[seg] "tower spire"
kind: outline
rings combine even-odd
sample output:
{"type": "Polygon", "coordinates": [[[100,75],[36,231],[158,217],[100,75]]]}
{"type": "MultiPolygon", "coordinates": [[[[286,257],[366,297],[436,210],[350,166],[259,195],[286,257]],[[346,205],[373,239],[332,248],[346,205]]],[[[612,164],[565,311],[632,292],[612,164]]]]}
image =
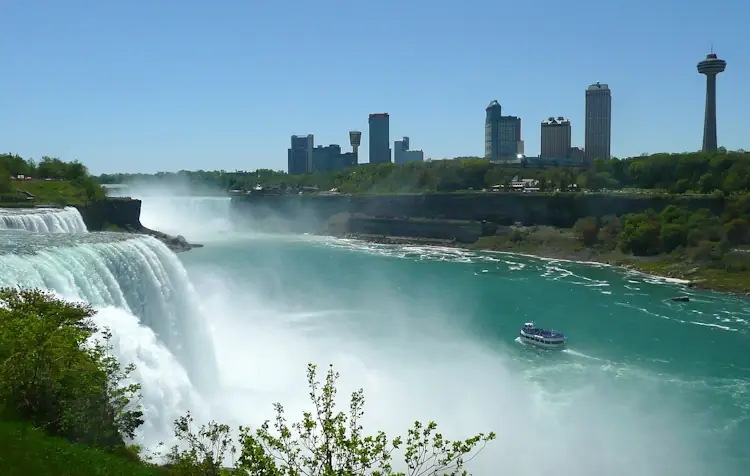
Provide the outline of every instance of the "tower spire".
{"type": "Polygon", "coordinates": [[[711,45],[711,53],[707,55],[706,59],[698,63],[697,68],[698,72],[706,76],[706,101],[704,122],[703,143],[702,150],[705,152],[715,152],[717,148],[716,104],[716,81],[717,75],[723,72],[726,67],[726,61],[720,59],[713,52],[713,42],[711,45]]]}

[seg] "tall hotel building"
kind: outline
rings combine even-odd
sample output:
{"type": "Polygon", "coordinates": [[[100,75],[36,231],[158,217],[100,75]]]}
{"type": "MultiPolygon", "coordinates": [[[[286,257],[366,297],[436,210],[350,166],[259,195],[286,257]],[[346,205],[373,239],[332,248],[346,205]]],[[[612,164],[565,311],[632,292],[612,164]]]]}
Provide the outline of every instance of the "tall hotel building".
{"type": "Polygon", "coordinates": [[[541,123],[541,150],[540,157],[545,158],[552,158],[556,159],[569,157],[571,152],[571,124],[569,120],[563,117],[551,117],[541,123]]]}
{"type": "Polygon", "coordinates": [[[389,132],[389,113],[369,114],[369,164],[391,163],[391,156],[389,132]]]}
{"type": "Polygon", "coordinates": [[[291,135],[291,146],[288,150],[288,174],[303,174],[313,172],[313,162],[314,136],[311,134],[304,136],[291,135]]]}
{"type": "Polygon", "coordinates": [[[521,118],[513,116],[503,116],[501,105],[494,99],[486,109],[485,132],[485,158],[492,161],[513,161],[517,160],[517,154],[523,153],[523,143],[521,139],[521,118]]]}
{"type": "Polygon", "coordinates": [[[609,159],[611,155],[611,92],[607,84],[600,84],[598,82],[589,86],[586,91],[585,112],[585,146],[584,154],[586,162],[590,162],[596,159],[609,159]]]}

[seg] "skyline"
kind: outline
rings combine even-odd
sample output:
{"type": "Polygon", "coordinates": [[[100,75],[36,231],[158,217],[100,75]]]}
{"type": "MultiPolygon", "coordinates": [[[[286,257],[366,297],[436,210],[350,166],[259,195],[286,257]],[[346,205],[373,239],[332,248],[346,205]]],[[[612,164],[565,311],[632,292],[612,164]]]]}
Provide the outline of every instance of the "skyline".
{"type": "Polygon", "coordinates": [[[483,107],[495,97],[508,113],[522,118],[526,155],[538,156],[541,120],[562,115],[572,122],[572,144],[584,145],[584,87],[597,81],[608,84],[617,98],[612,113],[612,156],[637,156],[644,152],[678,152],[700,150],[705,103],[705,79],[694,67],[715,44],[715,52],[732,65],[722,76],[717,96],[719,145],[729,149],[748,148],[746,111],[750,100],[743,87],[750,75],[750,62],[741,47],[742,19],[750,15],[750,6],[738,0],[725,0],[712,5],[712,15],[721,17],[721,28],[705,29],[705,8],[668,0],[657,5],[640,0],[596,9],[578,0],[563,4],[547,1],[527,3],[513,11],[517,19],[534,18],[532,33],[526,21],[504,23],[500,32],[491,20],[506,12],[503,6],[483,0],[427,9],[419,2],[406,4],[385,0],[374,6],[321,2],[313,6],[293,0],[260,6],[232,0],[215,7],[192,0],[181,3],[136,1],[120,5],[83,2],[71,5],[10,1],[3,6],[7,37],[20,39],[6,44],[0,53],[9,72],[0,79],[0,134],[3,150],[38,159],[43,155],[82,160],[95,173],[215,168],[229,170],[284,169],[290,134],[314,133],[318,144],[345,143],[350,129],[363,131],[359,162],[369,163],[368,113],[389,111],[391,138],[409,136],[431,158],[483,155],[483,107]],[[538,32],[585,24],[585,28],[570,28],[553,40],[538,32]],[[315,35],[302,34],[307,23],[315,24],[315,35]]]}

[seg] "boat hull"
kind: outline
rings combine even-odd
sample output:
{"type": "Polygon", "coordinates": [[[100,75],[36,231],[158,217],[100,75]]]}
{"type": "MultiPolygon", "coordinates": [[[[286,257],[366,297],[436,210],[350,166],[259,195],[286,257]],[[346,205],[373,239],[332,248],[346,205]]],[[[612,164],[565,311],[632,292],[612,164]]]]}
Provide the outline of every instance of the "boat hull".
{"type": "Polygon", "coordinates": [[[532,345],[536,347],[551,350],[561,350],[565,349],[567,344],[565,340],[554,342],[543,342],[527,336],[520,334],[519,338],[521,342],[528,345],[532,345]]]}

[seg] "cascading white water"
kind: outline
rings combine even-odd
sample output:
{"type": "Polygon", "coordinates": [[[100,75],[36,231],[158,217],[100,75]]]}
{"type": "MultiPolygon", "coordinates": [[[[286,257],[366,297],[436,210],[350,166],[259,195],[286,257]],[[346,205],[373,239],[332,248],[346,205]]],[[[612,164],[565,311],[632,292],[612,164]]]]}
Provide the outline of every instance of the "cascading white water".
{"type": "Polygon", "coordinates": [[[98,310],[95,322],[112,329],[117,357],[125,364],[135,362],[137,369],[136,379],[143,384],[143,403],[146,410],[147,426],[141,430],[144,445],[151,447],[173,436],[172,423],[176,417],[188,410],[200,412],[201,405],[198,390],[212,390],[215,385],[216,367],[210,332],[194,290],[179,259],[160,242],[150,237],[108,233],[70,235],[67,244],[56,243],[50,248],[48,236],[31,233],[5,232],[0,238],[0,274],[0,286],[17,286],[51,290],[68,299],[86,301],[98,310]],[[16,244],[8,249],[4,245],[15,241],[24,243],[26,255],[16,244]]]}
{"type": "Polygon", "coordinates": [[[12,229],[23,230],[41,233],[85,233],[88,231],[80,213],[75,207],[67,207],[63,209],[50,208],[28,209],[0,209],[0,229],[12,229]]]}
{"type": "Polygon", "coordinates": [[[232,230],[233,226],[230,217],[230,197],[144,197],[135,195],[143,200],[141,216],[141,222],[144,226],[154,228],[173,235],[183,235],[190,241],[202,241],[209,240],[232,230]]]}

